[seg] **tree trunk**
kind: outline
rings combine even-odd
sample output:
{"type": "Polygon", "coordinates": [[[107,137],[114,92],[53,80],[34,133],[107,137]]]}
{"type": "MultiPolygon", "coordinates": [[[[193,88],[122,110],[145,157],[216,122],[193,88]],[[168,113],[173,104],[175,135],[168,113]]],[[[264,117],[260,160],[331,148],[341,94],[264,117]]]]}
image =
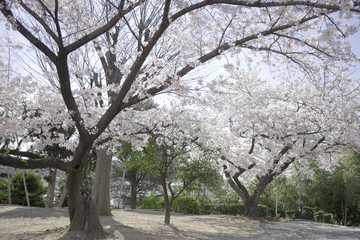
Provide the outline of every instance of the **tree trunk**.
{"type": "Polygon", "coordinates": [[[55,169],[50,168],[49,170],[49,174],[47,180],[48,182],[47,197],[45,205],[46,208],[53,207],[54,207],[54,195],[55,191],[56,179],[57,170],[55,169]]]}
{"type": "Polygon", "coordinates": [[[137,205],[137,189],[138,181],[137,183],[136,179],[132,179],[131,184],[131,201],[130,205],[131,209],[136,209],[137,205]]]}
{"type": "Polygon", "coordinates": [[[163,194],[165,211],[165,216],[164,223],[166,224],[170,224],[170,218],[172,202],[172,198],[170,201],[169,198],[167,190],[166,177],[164,173],[161,173],[160,175],[160,179],[163,190],[163,194]]]}
{"type": "Polygon", "coordinates": [[[85,231],[86,224],[87,222],[87,239],[95,239],[104,238],[104,231],[100,223],[91,195],[87,192],[83,186],[83,178],[82,174],[83,172],[82,166],[78,171],[74,171],[69,174],[67,182],[68,196],[68,209],[70,220],[70,226],[69,231],[85,231]]]}
{"type": "Polygon", "coordinates": [[[96,209],[97,213],[101,216],[107,216],[111,215],[110,200],[110,179],[112,155],[108,155],[106,152],[107,148],[103,149],[96,150],[97,159],[96,164],[95,177],[92,189],[92,195],[96,209]]]}
{"type": "Polygon", "coordinates": [[[121,184],[119,193],[118,208],[120,208],[120,206],[122,195],[124,184],[125,180],[125,176],[126,172],[124,169],[123,172],[121,184]]]}
{"type": "Polygon", "coordinates": [[[82,197],[82,192],[81,192],[83,180],[82,175],[82,168],[80,169],[72,172],[68,174],[67,184],[68,198],[68,209],[70,220],[70,226],[69,231],[84,231],[85,229],[86,220],[85,215],[83,198],[82,197]]]}
{"type": "Polygon", "coordinates": [[[23,182],[24,188],[26,200],[27,202],[27,206],[30,207],[29,195],[28,192],[26,180],[25,173],[24,169],[22,170],[23,182]]]}
{"type": "Polygon", "coordinates": [[[166,224],[170,224],[171,207],[172,203],[171,205],[171,201],[167,201],[167,203],[165,203],[165,216],[164,223],[166,224]]]}
{"type": "Polygon", "coordinates": [[[65,185],[62,192],[59,202],[57,207],[60,208],[62,207],[65,200],[65,198],[67,194],[67,188],[66,183],[65,185]]]}
{"type": "Polygon", "coordinates": [[[87,225],[87,239],[101,239],[105,238],[105,233],[101,225],[97,214],[96,211],[94,202],[87,190],[84,187],[81,189],[84,203],[85,217],[86,215],[87,225]]]}
{"type": "Polygon", "coordinates": [[[278,196],[278,185],[276,185],[276,198],[275,202],[276,200],[275,205],[275,216],[279,215],[278,214],[278,199],[279,201],[278,196]]]}
{"type": "Polygon", "coordinates": [[[244,206],[245,210],[244,215],[245,216],[249,218],[257,219],[259,217],[258,206],[258,201],[254,200],[250,200],[246,202],[244,202],[244,206]]]}
{"type": "Polygon", "coordinates": [[[11,193],[11,181],[10,174],[9,170],[10,171],[8,167],[7,176],[8,182],[7,186],[8,190],[8,204],[12,204],[11,193]]]}

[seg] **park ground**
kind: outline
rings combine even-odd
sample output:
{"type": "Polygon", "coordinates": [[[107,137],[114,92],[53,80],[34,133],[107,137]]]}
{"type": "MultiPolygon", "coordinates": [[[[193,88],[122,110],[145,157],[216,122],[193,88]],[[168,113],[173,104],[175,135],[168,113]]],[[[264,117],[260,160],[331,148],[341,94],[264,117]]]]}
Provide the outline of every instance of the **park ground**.
{"type": "MultiPolygon", "coordinates": [[[[238,216],[212,215],[188,215],[172,213],[171,220],[171,225],[163,225],[164,214],[162,211],[140,210],[112,210],[112,216],[106,217],[100,217],[101,222],[106,232],[107,239],[131,240],[170,239],[201,239],[224,240],[247,239],[257,240],[260,239],[268,240],[273,239],[282,240],[293,239],[339,239],[343,240],[350,239],[360,239],[360,228],[342,226],[298,220],[294,221],[290,220],[271,221],[265,220],[251,220],[238,216]]],[[[53,208],[47,209],[43,208],[0,205],[0,239],[8,240],[11,239],[27,240],[34,239],[85,239],[84,235],[80,232],[68,233],[69,221],[66,208],[53,208]]]]}

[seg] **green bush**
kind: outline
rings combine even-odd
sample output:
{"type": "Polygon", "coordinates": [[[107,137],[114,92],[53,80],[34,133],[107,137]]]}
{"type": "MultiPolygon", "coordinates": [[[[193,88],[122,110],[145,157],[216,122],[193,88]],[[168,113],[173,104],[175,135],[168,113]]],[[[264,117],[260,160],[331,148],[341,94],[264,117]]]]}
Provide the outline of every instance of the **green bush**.
{"type": "Polygon", "coordinates": [[[324,222],[324,215],[325,213],[321,210],[320,210],[314,213],[314,220],[317,222],[324,222]]]}
{"type": "Polygon", "coordinates": [[[188,196],[182,196],[184,197],[180,197],[174,201],[172,208],[173,211],[182,213],[187,214],[200,214],[200,203],[195,198],[188,196]]]}
{"type": "Polygon", "coordinates": [[[269,206],[260,204],[259,203],[258,208],[259,217],[264,217],[265,219],[268,215],[268,207],[269,206]]]}
{"type": "Polygon", "coordinates": [[[314,213],[313,208],[306,206],[304,206],[301,213],[301,217],[304,219],[309,220],[314,220],[314,213]]]}
{"type": "Polygon", "coordinates": [[[239,203],[235,204],[217,203],[209,203],[205,204],[201,204],[200,214],[205,214],[224,215],[242,215],[244,212],[244,207],[243,205],[239,203]]]}
{"type": "MultiPolygon", "coordinates": [[[[47,188],[43,186],[42,179],[41,175],[35,173],[31,171],[25,171],[25,177],[29,196],[30,206],[36,206],[43,207],[45,199],[44,196],[47,192],[47,188]]],[[[24,188],[22,172],[19,172],[14,174],[11,178],[12,203],[13,204],[23,205],[27,205],[26,197],[24,188]]]]}
{"type": "Polygon", "coordinates": [[[324,223],[333,223],[333,220],[332,222],[333,218],[333,215],[329,213],[324,213],[323,220],[324,223]]]}
{"type": "Polygon", "coordinates": [[[8,182],[6,178],[0,178],[0,203],[8,203],[8,190],[7,186],[8,182]]]}
{"type": "Polygon", "coordinates": [[[285,212],[286,214],[286,218],[293,219],[293,221],[296,217],[296,210],[286,210],[285,212]]]}
{"type": "Polygon", "coordinates": [[[271,206],[268,206],[268,217],[275,217],[276,216],[275,213],[275,207],[271,206]]]}
{"type": "Polygon", "coordinates": [[[149,196],[141,199],[137,199],[137,206],[142,209],[162,209],[164,205],[163,202],[163,198],[161,197],[153,196],[149,196]]]}
{"type": "Polygon", "coordinates": [[[299,210],[295,210],[295,219],[300,219],[302,215],[302,212],[299,210]]]}

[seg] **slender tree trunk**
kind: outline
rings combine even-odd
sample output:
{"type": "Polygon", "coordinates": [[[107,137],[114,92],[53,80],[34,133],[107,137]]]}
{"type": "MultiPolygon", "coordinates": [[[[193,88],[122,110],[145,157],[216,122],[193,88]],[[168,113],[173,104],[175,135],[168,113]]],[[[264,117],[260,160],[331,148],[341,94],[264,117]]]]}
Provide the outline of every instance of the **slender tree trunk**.
{"type": "Polygon", "coordinates": [[[169,202],[165,203],[165,216],[164,223],[166,224],[170,224],[171,209],[172,205],[171,201],[167,201],[169,202]]]}
{"type": "Polygon", "coordinates": [[[136,209],[137,205],[137,189],[138,181],[137,183],[136,179],[132,179],[131,184],[131,209],[136,209]]]}
{"type": "Polygon", "coordinates": [[[8,204],[12,204],[11,193],[11,181],[9,169],[8,169],[7,173],[8,185],[7,183],[8,193],[8,204]]]}
{"type": "Polygon", "coordinates": [[[119,193],[118,208],[120,208],[120,204],[121,200],[122,196],[121,198],[122,193],[125,180],[125,176],[126,172],[124,169],[123,172],[121,184],[119,193]]]}
{"type": "Polygon", "coordinates": [[[276,185],[276,201],[275,212],[275,216],[279,215],[278,214],[278,185],[276,185]]]}
{"type": "Polygon", "coordinates": [[[97,159],[96,164],[95,177],[92,189],[92,195],[96,209],[97,213],[101,216],[107,216],[111,215],[110,198],[110,179],[112,155],[108,155],[106,152],[107,148],[103,149],[96,150],[97,159]]]}
{"type": "Polygon", "coordinates": [[[164,223],[166,224],[170,224],[170,217],[171,213],[172,199],[170,201],[169,198],[167,190],[166,177],[164,173],[161,173],[160,175],[160,179],[163,190],[163,193],[165,213],[164,223]]]}
{"type": "Polygon", "coordinates": [[[48,184],[47,197],[45,205],[46,208],[53,207],[54,207],[54,197],[56,181],[56,177],[57,171],[56,169],[51,169],[50,167],[49,172],[48,179],[48,184]]]}
{"type": "Polygon", "coordinates": [[[65,185],[62,192],[59,202],[57,207],[60,208],[62,207],[65,200],[65,198],[67,195],[67,188],[66,183],[65,185]]]}
{"type": "Polygon", "coordinates": [[[347,208],[347,203],[345,200],[344,209],[344,225],[347,226],[347,214],[348,216],[347,211],[348,213],[347,208]]]}
{"type": "Polygon", "coordinates": [[[27,203],[27,206],[30,207],[30,203],[29,198],[27,186],[25,175],[24,168],[22,171],[23,180],[25,195],[27,203]]]}

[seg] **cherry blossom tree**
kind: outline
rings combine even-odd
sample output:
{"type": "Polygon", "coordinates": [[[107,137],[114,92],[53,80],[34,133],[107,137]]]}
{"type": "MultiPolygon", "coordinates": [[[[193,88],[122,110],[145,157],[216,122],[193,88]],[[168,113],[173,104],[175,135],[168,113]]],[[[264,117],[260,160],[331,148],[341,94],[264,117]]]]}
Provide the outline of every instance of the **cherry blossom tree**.
{"type": "Polygon", "coordinates": [[[7,21],[7,25],[19,33],[37,49],[42,53],[44,58],[54,66],[51,72],[45,73],[55,75],[57,80],[58,92],[49,92],[48,101],[34,101],[31,97],[43,100],[47,89],[33,89],[27,97],[30,103],[37,103],[31,109],[41,112],[40,116],[34,115],[21,122],[22,104],[14,100],[31,81],[20,80],[26,84],[14,89],[7,87],[2,98],[11,100],[3,103],[6,114],[2,115],[2,138],[29,135],[23,129],[24,124],[29,125],[24,129],[31,129],[40,136],[36,142],[38,149],[56,141],[75,151],[74,157],[67,161],[60,159],[51,159],[45,156],[14,149],[0,153],[0,164],[29,168],[51,167],[63,170],[69,174],[67,183],[70,224],[70,231],[83,231],[87,223],[90,237],[103,237],[103,232],[93,208],[92,199],[82,187],[82,172],[93,144],[111,138],[113,133],[124,133],[125,139],[133,129],[130,123],[119,125],[115,123],[116,117],[121,118],[126,109],[139,102],[166,90],[188,90],[183,80],[190,71],[227,54],[245,54],[249,61],[251,54],[264,53],[264,59],[274,64],[276,56],[281,61],[287,61],[289,68],[295,67],[309,75],[317,76],[319,69],[317,62],[352,61],[354,56],[350,51],[345,38],[358,30],[357,25],[348,20],[360,11],[358,1],[286,1],[220,0],[192,1],[150,0],[88,1],[76,1],[40,0],[34,1],[0,0],[0,10],[7,21]],[[105,97],[107,90],[98,88],[87,88],[81,80],[86,79],[96,79],[96,75],[87,68],[81,69],[76,68],[80,62],[86,67],[83,54],[91,43],[98,47],[109,48],[99,39],[105,34],[113,35],[119,34],[121,40],[110,46],[110,51],[129,58],[126,62],[119,59],[114,63],[121,72],[121,80],[108,86],[108,90],[114,93],[110,102],[99,109],[100,96],[105,97]],[[144,26],[143,35],[134,34],[134,22],[128,21],[133,16],[138,16],[145,5],[150,9],[157,9],[158,21],[151,21],[152,24],[144,26]],[[52,124],[67,124],[73,124],[77,130],[77,137],[66,142],[62,136],[56,138],[46,137],[52,124]],[[108,6],[109,11],[94,11],[108,6]],[[21,114],[10,115],[16,111],[21,114]]]}
{"type": "Polygon", "coordinates": [[[359,136],[360,79],[348,77],[344,69],[334,69],[328,70],[324,67],[324,74],[315,79],[306,79],[283,75],[283,79],[276,84],[260,79],[257,72],[246,72],[232,64],[228,68],[230,75],[229,79],[222,79],[222,86],[209,84],[209,90],[200,98],[203,108],[196,107],[194,119],[203,130],[202,140],[207,141],[208,146],[217,150],[224,163],[224,172],[229,184],[240,196],[245,206],[245,216],[252,217],[258,217],[257,207],[260,196],[264,191],[267,185],[288,168],[295,161],[299,161],[310,158],[313,154],[322,155],[335,152],[341,153],[344,146],[350,146],[355,149],[359,149],[359,136]],[[201,116],[195,114],[201,112],[201,116]]]}

